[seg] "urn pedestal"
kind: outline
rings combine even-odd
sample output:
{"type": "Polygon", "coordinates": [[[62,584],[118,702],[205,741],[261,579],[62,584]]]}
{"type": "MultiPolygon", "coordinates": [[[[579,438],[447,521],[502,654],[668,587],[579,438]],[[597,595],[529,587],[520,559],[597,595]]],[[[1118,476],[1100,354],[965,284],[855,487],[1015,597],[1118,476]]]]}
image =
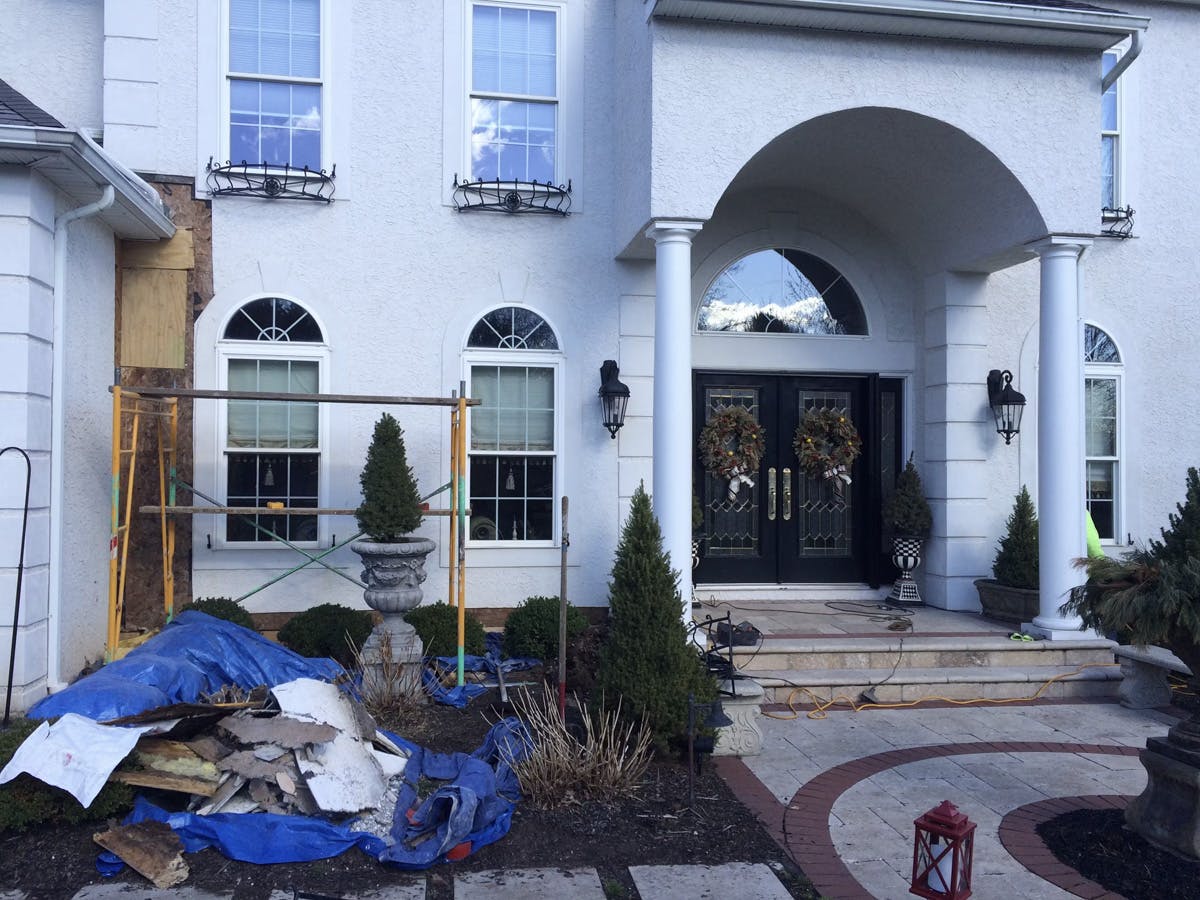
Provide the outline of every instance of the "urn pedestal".
{"type": "Polygon", "coordinates": [[[918,587],[912,576],[912,572],[921,562],[922,539],[915,537],[905,536],[893,538],[892,562],[901,572],[901,576],[896,580],[888,597],[889,602],[902,605],[923,605],[924,601],[920,596],[918,587]]]}
{"type": "MultiPolygon", "coordinates": [[[[391,663],[399,665],[407,676],[409,667],[421,667],[424,646],[414,628],[403,618],[403,614],[419,605],[423,597],[422,583],[426,580],[425,559],[437,546],[429,539],[415,538],[389,543],[370,541],[357,541],[350,546],[361,558],[363,566],[362,578],[366,586],[364,598],[368,606],[382,614],[383,622],[374,628],[361,652],[365,666],[364,679],[378,676],[384,665],[382,658],[385,646],[390,645],[391,663]]],[[[418,684],[420,679],[407,679],[418,684]]]]}

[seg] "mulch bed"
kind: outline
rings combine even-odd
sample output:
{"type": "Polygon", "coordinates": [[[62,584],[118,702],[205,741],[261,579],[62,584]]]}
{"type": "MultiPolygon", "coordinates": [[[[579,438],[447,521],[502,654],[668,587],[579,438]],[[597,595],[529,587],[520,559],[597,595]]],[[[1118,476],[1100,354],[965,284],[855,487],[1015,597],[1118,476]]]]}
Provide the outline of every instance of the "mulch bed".
{"type": "Polygon", "coordinates": [[[1070,811],[1037,826],[1037,833],[1059,860],[1105,888],[1133,900],[1194,900],[1200,885],[1200,862],[1190,861],[1153,846],[1125,826],[1123,809],[1070,811]]]}
{"type": "MultiPolygon", "coordinates": [[[[609,803],[588,803],[545,812],[519,803],[508,835],[464,860],[417,874],[386,867],[355,849],[331,859],[299,864],[256,865],[229,860],[212,850],[185,856],[192,872],[185,885],[221,893],[233,892],[235,900],[265,900],[275,888],[338,896],[425,878],[429,900],[450,900],[454,875],[466,871],[540,867],[596,867],[608,896],[639,900],[627,867],[635,865],[743,862],[771,863],[795,899],[810,900],[818,896],[757,819],[708,765],[697,779],[695,810],[687,809],[687,767],[674,760],[657,760],[651,767],[637,798],[609,803]]],[[[87,884],[110,880],[144,887],[149,883],[128,868],[113,879],[101,879],[94,866],[98,850],[91,835],[104,829],[95,824],[0,835],[0,889],[24,889],[32,899],[63,900],[87,884]]],[[[433,705],[421,713],[420,721],[402,727],[380,722],[408,739],[440,752],[475,750],[491,723],[501,715],[494,690],[462,710],[433,705]]]]}

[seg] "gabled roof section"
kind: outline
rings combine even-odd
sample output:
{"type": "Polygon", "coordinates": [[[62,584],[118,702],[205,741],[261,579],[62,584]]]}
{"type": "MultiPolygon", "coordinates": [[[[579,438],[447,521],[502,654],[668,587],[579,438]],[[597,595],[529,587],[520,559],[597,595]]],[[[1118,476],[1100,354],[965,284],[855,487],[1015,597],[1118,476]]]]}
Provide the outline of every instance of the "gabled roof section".
{"type": "Polygon", "coordinates": [[[0,78],[0,124],[8,125],[63,128],[63,124],[13,88],[0,78]]]}
{"type": "Polygon", "coordinates": [[[923,37],[993,43],[1103,50],[1148,27],[1149,19],[1068,0],[644,0],[648,18],[702,21],[718,24],[741,24],[913,37],[923,37]]]}

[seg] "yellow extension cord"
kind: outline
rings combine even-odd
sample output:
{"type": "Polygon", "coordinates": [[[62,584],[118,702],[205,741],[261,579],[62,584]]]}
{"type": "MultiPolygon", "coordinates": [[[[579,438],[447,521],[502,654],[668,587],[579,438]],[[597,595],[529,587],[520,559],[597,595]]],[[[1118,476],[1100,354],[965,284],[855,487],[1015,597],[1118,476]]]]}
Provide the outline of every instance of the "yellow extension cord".
{"type": "Polygon", "coordinates": [[[1087,669],[1097,667],[1116,667],[1118,663],[1093,663],[1081,665],[1073,671],[1057,675],[1048,680],[1031,696],[1018,698],[984,698],[958,699],[936,696],[925,697],[910,701],[890,703],[858,703],[842,694],[827,701],[819,697],[808,688],[794,687],[785,702],[789,709],[789,714],[780,714],[764,711],[763,715],[774,719],[789,720],[800,718],[801,711],[797,710],[793,700],[797,694],[806,695],[813,701],[814,708],[805,714],[808,719],[819,720],[827,717],[827,710],[837,705],[846,705],[854,712],[870,709],[889,709],[910,708],[926,702],[938,701],[956,705],[989,704],[1001,704],[1037,701],[1051,684],[1062,679],[1071,677],[1087,669]]]}

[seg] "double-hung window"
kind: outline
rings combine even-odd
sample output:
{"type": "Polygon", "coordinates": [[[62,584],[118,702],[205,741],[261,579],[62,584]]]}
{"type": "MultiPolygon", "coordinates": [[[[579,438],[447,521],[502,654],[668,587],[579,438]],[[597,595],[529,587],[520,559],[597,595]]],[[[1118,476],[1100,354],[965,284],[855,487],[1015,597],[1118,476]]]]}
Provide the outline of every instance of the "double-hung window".
{"type": "MultiPolygon", "coordinates": [[[[1120,111],[1119,78],[1102,94],[1101,107],[1101,140],[1102,160],[1101,183],[1101,205],[1103,210],[1114,211],[1121,205],[1120,174],[1121,163],[1120,130],[1120,111]]],[[[1107,75],[1117,63],[1119,55],[1116,51],[1104,52],[1102,59],[1102,77],[1107,75]]]]}
{"type": "MultiPolygon", "coordinates": [[[[287,509],[318,508],[321,489],[321,405],[312,401],[276,401],[231,399],[226,402],[223,429],[223,489],[229,506],[263,508],[278,504],[287,509]]],[[[292,300],[272,297],[252,300],[236,311],[226,326],[218,349],[224,385],[230,391],[312,395],[320,392],[327,355],[320,326],[302,306],[292,300]]],[[[268,515],[226,515],[224,541],[233,544],[261,544],[275,540],[272,534],[297,543],[318,541],[317,515],[268,515]]]]}
{"type": "Polygon", "coordinates": [[[559,142],[559,19],[557,8],[486,3],[474,3],[471,7],[471,46],[469,93],[471,117],[470,142],[471,180],[482,180],[556,182],[557,147],[559,142]]]}
{"type": "Polygon", "coordinates": [[[1122,400],[1121,391],[1122,359],[1116,344],[1105,331],[1088,323],[1085,327],[1084,357],[1085,369],[1085,493],[1086,505],[1101,539],[1107,542],[1116,542],[1120,533],[1120,513],[1121,411],[1122,400]]]}
{"type": "Polygon", "coordinates": [[[321,170],[322,134],[323,109],[321,0],[228,0],[228,53],[227,84],[229,160],[235,163],[261,164],[321,170]]]}
{"type": "Polygon", "coordinates": [[[483,401],[470,411],[469,495],[472,512],[469,537],[474,542],[553,542],[555,535],[554,504],[559,466],[559,413],[561,356],[556,335],[544,318],[527,308],[507,306],[491,311],[477,322],[467,340],[467,364],[470,395],[483,401]]]}

